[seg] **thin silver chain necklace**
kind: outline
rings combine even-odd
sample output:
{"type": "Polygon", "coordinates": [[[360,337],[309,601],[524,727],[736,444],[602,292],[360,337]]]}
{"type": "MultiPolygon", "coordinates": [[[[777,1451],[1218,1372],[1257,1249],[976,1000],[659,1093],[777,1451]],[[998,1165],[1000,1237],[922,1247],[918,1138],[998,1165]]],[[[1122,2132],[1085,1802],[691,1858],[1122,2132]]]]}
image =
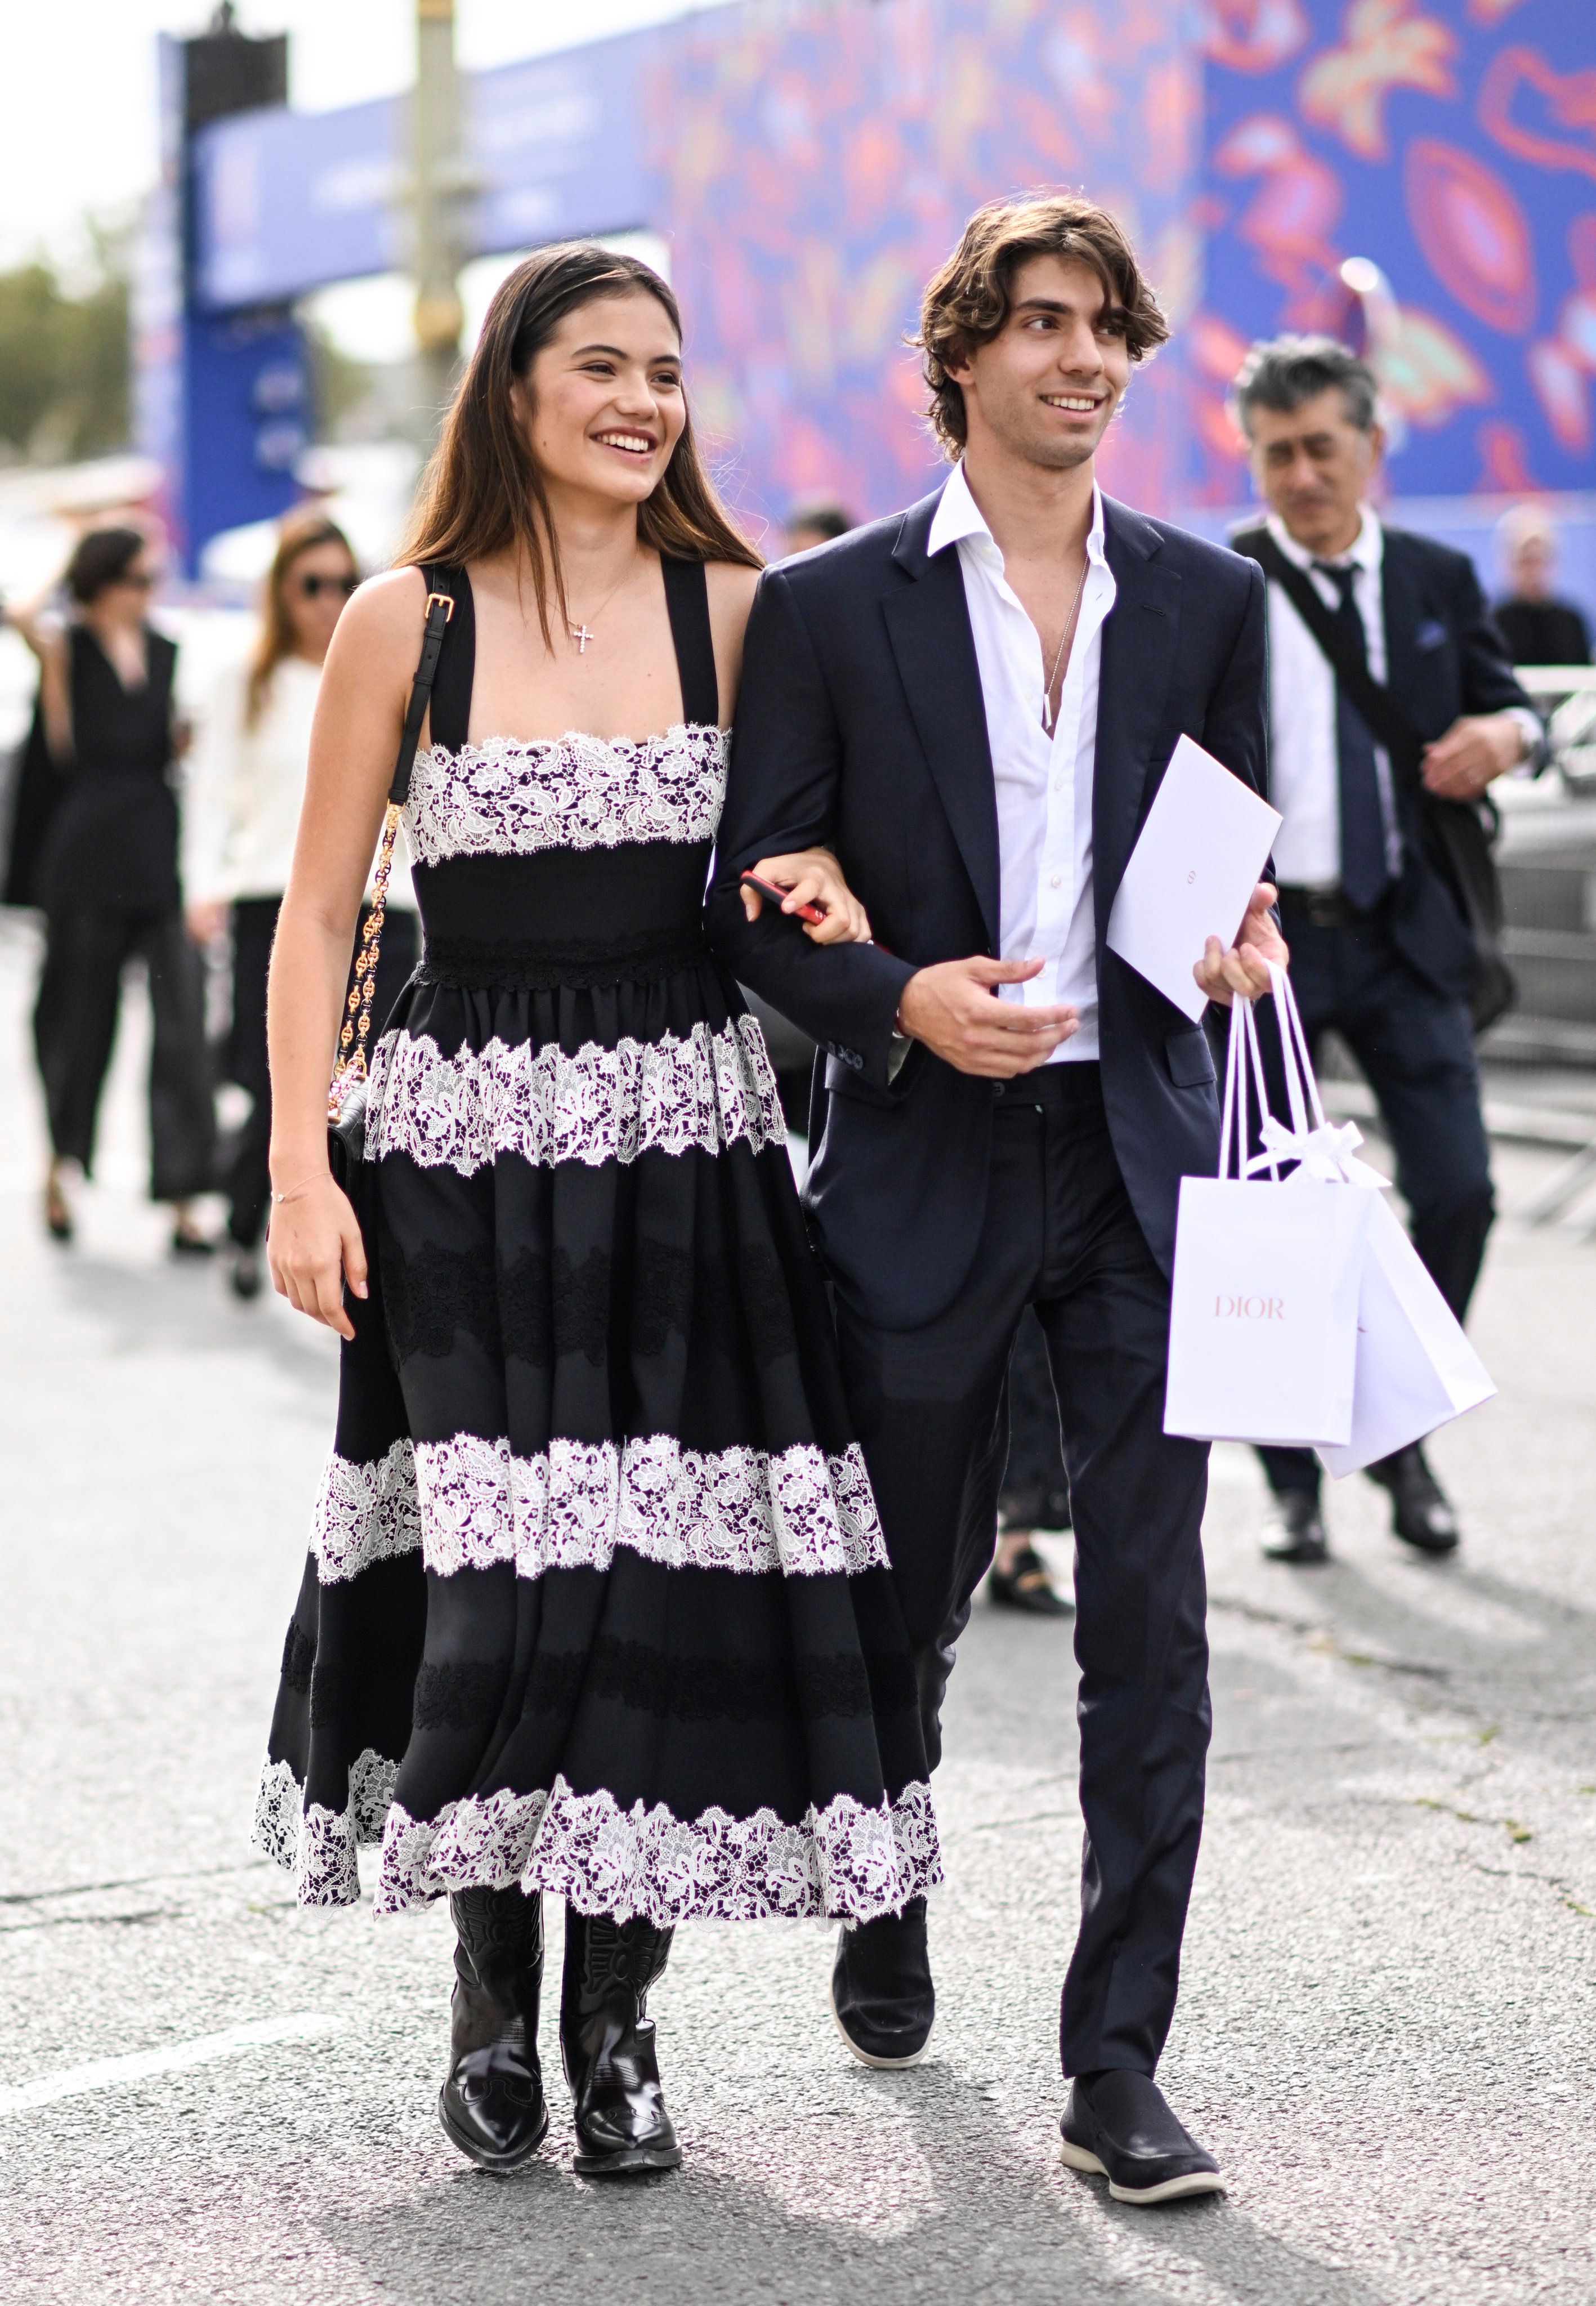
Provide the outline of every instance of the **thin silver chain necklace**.
{"type": "Polygon", "coordinates": [[[1083,556],[1083,567],[1066,622],[1049,676],[1045,685],[1042,718],[1044,729],[1050,736],[1054,731],[1054,709],[1052,696],[1054,684],[1057,678],[1060,665],[1076,620],[1089,563],[1089,551],[1083,556]]]}

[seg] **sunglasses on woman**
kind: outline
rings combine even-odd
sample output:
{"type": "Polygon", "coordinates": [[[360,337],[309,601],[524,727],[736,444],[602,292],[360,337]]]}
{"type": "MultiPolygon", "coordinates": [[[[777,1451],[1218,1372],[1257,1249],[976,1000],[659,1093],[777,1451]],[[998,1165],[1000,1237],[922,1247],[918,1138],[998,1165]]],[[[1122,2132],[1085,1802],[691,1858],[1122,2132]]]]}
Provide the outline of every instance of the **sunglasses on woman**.
{"type": "Polygon", "coordinates": [[[323,592],[340,593],[347,599],[358,588],[361,579],[353,573],[337,576],[308,572],[295,580],[299,591],[306,599],[316,600],[323,592]]]}

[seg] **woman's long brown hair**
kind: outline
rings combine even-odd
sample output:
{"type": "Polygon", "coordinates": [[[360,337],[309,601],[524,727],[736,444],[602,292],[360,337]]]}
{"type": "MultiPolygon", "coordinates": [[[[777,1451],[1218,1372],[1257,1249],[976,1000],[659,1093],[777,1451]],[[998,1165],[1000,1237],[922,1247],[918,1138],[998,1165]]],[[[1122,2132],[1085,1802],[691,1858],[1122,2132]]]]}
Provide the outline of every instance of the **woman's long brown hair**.
{"type": "Polygon", "coordinates": [[[327,517],[312,511],[287,515],[279,526],[276,551],[262,590],[260,626],[250,665],[245,704],[245,726],[253,729],[260,717],[277,666],[295,651],[295,636],[287,602],[286,582],[294,563],[307,551],[331,543],[342,547],[358,575],[358,565],[344,532],[327,517]]]}
{"type": "MultiPolygon", "coordinates": [[[[497,292],[423,479],[408,530],[397,558],[401,565],[439,564],[454,567],[514,549],[530,568],[545,646],[550,645],[550,594],[566,615],[563,570],[543,480],[518,420],[511,392],[568,314],[598,297],[646,293],[661,303],[680,339],[680,312],[668,284],[642,260],[586,243],[572,243],[540,250],[511,273],[497,292]]],[[[689,414],[665,474],[636,513],[639,539],[666,557],[763,568],[762,557],[733,525],[704,469],[689,414]]]]}

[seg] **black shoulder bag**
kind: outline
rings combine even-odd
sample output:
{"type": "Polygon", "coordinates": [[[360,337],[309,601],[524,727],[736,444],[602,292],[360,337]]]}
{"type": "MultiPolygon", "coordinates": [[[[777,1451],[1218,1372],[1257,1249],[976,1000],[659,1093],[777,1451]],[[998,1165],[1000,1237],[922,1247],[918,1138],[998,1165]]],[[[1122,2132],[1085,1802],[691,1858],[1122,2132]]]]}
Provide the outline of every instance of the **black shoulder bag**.
{"type": "Polygon", "coordinates": [[[355,960],[328,1100],[328,1118],[334,1171],[346,1189],[363,1154],[365,1114],[369,1079],[366,1052],[395,842],[447,628],[456,605],[450,593],[430,591],[425,606],[424,634],[388,798],[372,885],[372,901],[355,960]]]}
{"type": "Polygon", "coordinates": [[[1421,776],[1425,740],[1401,702],[1370,674],[1366,662],[1350,651],[1309,575],[1288,559],[1265,529],[1234,538],[1234,549],[1260,565],[1271,582],[1280,584],[1332,669],[1341,687],[1388,758],[1413,803],[1417,827],[1429,858],[1449,890],[1472,937],[1477,960],[1470,999],[1475,1031],[1481,1034],[1516,1003],[1518,986],[1500,951],[1503,909],[1500,883],[1492,851],[1500,824],[1494,804],[1483,797],[1479,805],[1450,801],[1430,791],[1421,776]]]}

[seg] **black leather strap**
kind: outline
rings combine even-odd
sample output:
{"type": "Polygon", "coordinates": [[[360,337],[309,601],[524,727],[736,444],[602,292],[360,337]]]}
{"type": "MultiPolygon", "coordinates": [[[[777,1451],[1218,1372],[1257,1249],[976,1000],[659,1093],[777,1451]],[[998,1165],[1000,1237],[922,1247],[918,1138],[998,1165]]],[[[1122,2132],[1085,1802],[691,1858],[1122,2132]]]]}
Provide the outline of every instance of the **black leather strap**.
{"type": "Polygon", "coordinates": [[[422,570],[430,593],[445,593],[455,602],[436,671],[431,700],[430,740],[457,753],[467,741],[474,672],[475,643],[474,592],[463,568],[435,565],[422,570]]]}
{"type": "Polygon", "coordinates": [[[438,571],[423,571],[429,588],[425,610],[422,644],[414,679],[388,799],[390,805],[405,806],[422,728],[432,694],[445,637],[457,606],[453,594],[433,583],[438,571]]]}
{"type": "Polygon", "coordinates": [[[1233,538],[1233,548],[1262,567],[1268,579],[1280,585],[1336,676],[1342,690],[1410,786],[1420,782],[1424,741],[1417,727],[1393,692],[1374,679],[1365,656],[1352,645],[1334,610],[1327,607],[1308,573],[1286,557],[1267,530],[1259,529],[1233,538]]]}
{"type": "Polygon", "coordinates": [[[661,557],[669,613],[683,700],[683,717],[687,723],[712,727],[719,723],[719,699],[704,563],[661,557]]]}

